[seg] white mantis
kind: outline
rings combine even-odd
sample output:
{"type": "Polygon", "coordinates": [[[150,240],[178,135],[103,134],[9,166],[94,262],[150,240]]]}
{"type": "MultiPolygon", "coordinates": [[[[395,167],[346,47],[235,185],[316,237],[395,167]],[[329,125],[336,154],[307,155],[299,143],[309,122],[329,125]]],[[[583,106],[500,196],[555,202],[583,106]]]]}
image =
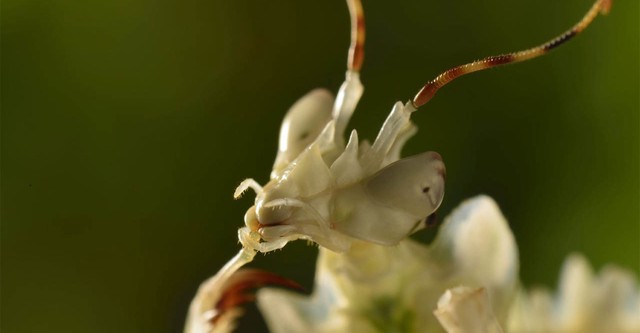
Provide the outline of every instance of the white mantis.
{"type": "Polygon", "coordinates": [[[598,0],[584,18],[570,30],[545,44],[519,52],[488,58],[448,70],[430,82],[409,102],[395,104],[373,143],[359,138],[354,129],[345,141],[347,125],[363,93],[359,75],[363,60],[364,34],[364,18],[360,0],[347,0],[352,19],[352,37],[346,78],[334,100],[329,91],[318,89],[310,92],[293,105],[284,118],[280,132],[278,151],[269,182],[262,186],[252,179],[244,180],[233,194],[236,199],[251,188],[256,194],[255,204],[249,208],[244,217],[245,226],[238,231],[238,237],[243,249],[212,278],[203,284],[191,305],[186,332],[224,332],[231,329],[238,310],[221,313],[217,307],[225,289],[232,283],[232,275],[241,267],[252,260],[257,252],[265,253],[284,247],[288,242],[298,239],[310,240],[337,255],[350,252],[355,245],[361,251],[362,244],[375,244],[379,246],[390,246],[398,244],[414,232],[424,227],[428,218],[441,204],[444,194],[445,168],[439,153],[429,152],[401,159],[400,152],[405,142],[416,133],[416,127],[410,120],[411,114],[431,99],[438,89],[461,75],[496,66],[530,59],[544,54],[582,31],[601,12],[605,14],[611,3],[607,0],[598,0]]]}

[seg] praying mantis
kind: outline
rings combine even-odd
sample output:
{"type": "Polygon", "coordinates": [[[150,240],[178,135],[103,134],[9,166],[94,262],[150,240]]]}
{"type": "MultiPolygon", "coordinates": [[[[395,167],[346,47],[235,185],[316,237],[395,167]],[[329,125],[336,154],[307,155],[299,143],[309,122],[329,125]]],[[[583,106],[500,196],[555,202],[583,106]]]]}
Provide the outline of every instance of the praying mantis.
{"type": "Polygon", "coordinates": [[[317,243],[324,255],[358,266],[360,257],[353,253],[384,251],[380,248],[397,246],[410,235],[427,226],[444,198],[445,166],[439,153],[429,152],[401,158],[401,150],[406,141],[417,133],[410,116],[433,98],[439,89],[461,76],[486,69],[536,58],[558,47],[582,32],[599,13],[606,14],[611,6],[611,0],[597,0],[583,18],[569,30],[545,43],[522,51],[486,58],[449,69],[424,85],[413,98],[404,103],[396,102],[373,142],[362,140],[354,129],[347,136],[346,129],[364,90],[360,77],[364,61],[365,25],[361,0],[347,0],[351,21],[351,43],[348,54],[346,78],[334,99],[328,91],[320,89],[311,91],[292,106],[282,123],[277,154],[268,183],[262,185],[252,179],[245,179],[235,191],[234,197],[238,198],[250,189],[257,195],[244,217],[245,225],[238,230],[238,239],[243,248],[217,274],[202,285],[190,307],[186,333],[229,332],[241,311],[236,306],[252,298],[244,293],[246,289],[267,284],[278,284],[296,288],[294,283],[271,274],[239,269],[253,260],[257,252],[266,253],[283,248],[289,242],[300,239],[317,243]]]}

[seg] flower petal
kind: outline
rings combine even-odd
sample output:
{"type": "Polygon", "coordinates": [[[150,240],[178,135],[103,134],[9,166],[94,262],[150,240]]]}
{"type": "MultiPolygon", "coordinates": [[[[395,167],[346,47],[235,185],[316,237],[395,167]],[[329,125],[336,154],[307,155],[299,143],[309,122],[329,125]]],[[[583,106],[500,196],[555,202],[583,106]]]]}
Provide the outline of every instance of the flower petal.
{"type": "Polygon", "coordinates": [[[441,228],[436,239],[430,249],[430,254],[433,261],[438,263],[440,270],[452,280],[459,280],[461,284],[477,287],[486,287],[492,306],[501,322],[505,319],[507,310],[518,281],[518,252],[514,237],[508,226],[507,222],[494,200],[487,196],[482,195],[466,201],[447,218],[441,228]]]}
{"type": "Polygon", "coordinates": [[[438,301],[438,308],[433,312],[448,333],[502,333],[503,331],[493,313],[486,289],[482,288],[477,289],[461,286],[446,291],[438,301]]]}
{"type": "Polygon", "coordinates": [[[554,298],[548,291],[535,290],[531,292],[522,291],[510,312],[508,328],[512,332],[577,333],[615,332],[626,333],[640,333],[640,293],[638,289],[638,283],[632,273],[613,266],[607,266],[596,276],[584,256],[573,254],[566,259],[561,274],[558,293],[554,298]]]}

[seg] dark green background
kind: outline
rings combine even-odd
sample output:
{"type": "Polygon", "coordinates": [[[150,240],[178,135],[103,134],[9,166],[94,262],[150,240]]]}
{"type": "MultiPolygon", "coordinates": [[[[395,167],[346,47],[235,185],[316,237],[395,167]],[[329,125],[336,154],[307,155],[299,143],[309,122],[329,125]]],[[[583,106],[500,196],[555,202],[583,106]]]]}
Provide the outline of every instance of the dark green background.
{"type": "MultiPolygon", "coordinates": [[[[234,235],[253,196],[232,201],[233,188],[246,176],[266,182],[275,153],[278,127],[285,110],[300,96],[319,85],[335,92],[344,77],[350,28],[344,1],[95,1],[3,0],[2,9],[2,332],[175,332],[181,329],[186,308],[197,287],[239,249],[234,235]]],[[[640,271],[639,228],[639,1],[619,0],[608,17],[600,18],[575,40],[542,59],[468,76],[445,88],[413,117],[421,130],[404,151],[407,155],[430,149],[440,152],[448,166],[447,191],[441,213],[442,217],[463,199],[484,192],[496,198],[511,223],[520,248],[522,280],[527,284],[554,285],[564,256],[579,250],[598,268],[610,261],[640,271]]],[[[410,99],[424,82],[449,67],[484,56],[525,48],[549,39],[575,23],[591,5],[588,1],[364,1],[368,31],[362,78],[367,90],[351,125],[371,139],[395,101],[410,99]]],[[[310,285],[316,250],[298,241],[280,252],[257,258],[255,264],[310,285]]],[[[242,322],[242,329],[249,330],[259,320],[254,316],[242,322]]],[[[418,236],[426,240],[433,231],[418,236]]]]}

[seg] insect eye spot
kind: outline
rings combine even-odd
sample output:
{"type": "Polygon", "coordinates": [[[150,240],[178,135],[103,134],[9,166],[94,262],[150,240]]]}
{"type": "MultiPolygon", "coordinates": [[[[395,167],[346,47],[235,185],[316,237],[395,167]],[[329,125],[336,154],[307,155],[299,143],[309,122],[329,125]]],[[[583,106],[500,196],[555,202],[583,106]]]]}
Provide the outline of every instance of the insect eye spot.
{"type": "Polygon", "coordinates": [[[424,187],[422,190],[422,192],[426,194],[427,193],[430,191],[430,187],[424,187]]]}

